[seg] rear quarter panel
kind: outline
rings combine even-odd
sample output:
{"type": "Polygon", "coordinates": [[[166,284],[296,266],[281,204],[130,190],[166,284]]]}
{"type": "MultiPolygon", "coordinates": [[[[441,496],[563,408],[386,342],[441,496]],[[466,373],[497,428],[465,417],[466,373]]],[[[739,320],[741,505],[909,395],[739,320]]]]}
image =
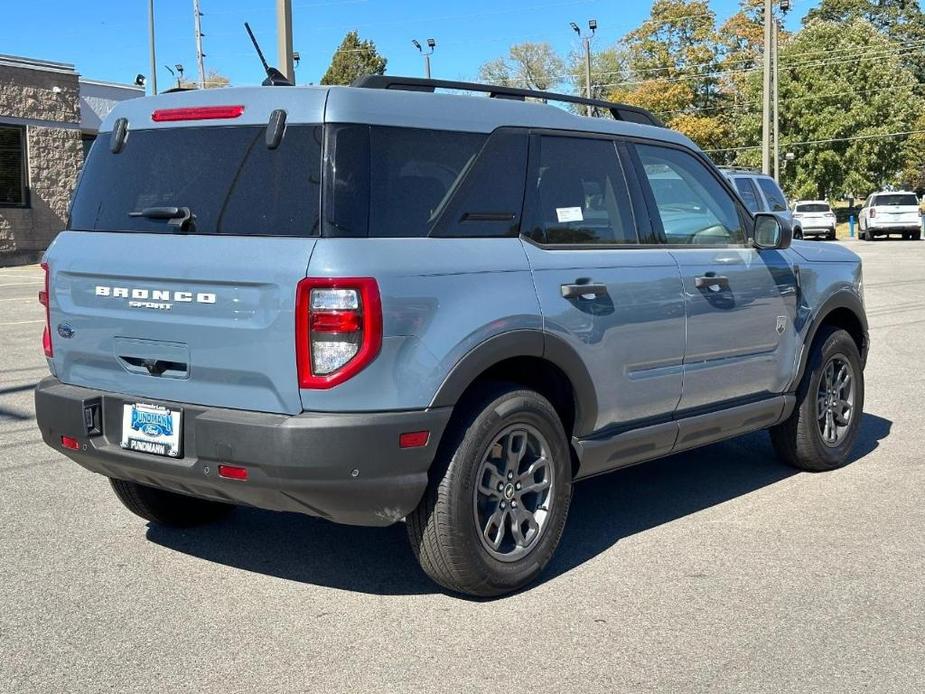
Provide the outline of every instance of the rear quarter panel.
{"type": "Polygon", "coordinates": [[[467,353],[491,337],[514,330],[542,328],[542,319],[527,260],[519,238],[454,239],[450,238],[324,238],[317,242],[309,268],[309,277],[373,276],[379,284],[383,313],[383,341],[381,353],[371,364],[351,379],[329,390],[301,390],[301,400],[306,411],[364,411],[421,409],[428,406],[454,365],[467,353]]]}

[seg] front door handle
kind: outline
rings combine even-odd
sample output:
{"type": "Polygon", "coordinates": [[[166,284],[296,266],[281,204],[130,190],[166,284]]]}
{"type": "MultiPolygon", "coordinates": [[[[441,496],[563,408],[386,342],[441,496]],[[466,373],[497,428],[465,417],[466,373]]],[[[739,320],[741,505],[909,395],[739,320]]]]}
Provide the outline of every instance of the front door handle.
{"type": "Polygon", "coordinates": [[[561,284],[561,293],[563,297],[567,299],[590,298],[596,298],[608,295],[607,285],[588,282],[583,283],[567,284],[561,284]]]}
{"type": "Polygon", "coordinates": [[[716,275],[711,273],[704,276],[696,277],[695,280],[695,287],[699,289],[706,289],[713,292],[717,292],[729,288],[729,282],[728,277],[716,275]]]}

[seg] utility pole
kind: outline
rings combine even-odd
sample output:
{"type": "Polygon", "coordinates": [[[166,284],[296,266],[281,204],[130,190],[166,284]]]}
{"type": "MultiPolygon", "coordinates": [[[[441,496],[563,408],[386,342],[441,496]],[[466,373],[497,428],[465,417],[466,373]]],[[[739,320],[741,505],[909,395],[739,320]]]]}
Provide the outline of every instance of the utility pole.
{"type": "Polygon", "coordinates": [[[766,174],[770,173],[771,167],[771,150],[770,145],[771,131],[770,127],[771,113],[771,55],[773,8],[772,0],[764,0],[764,42],[762,124],[762,172],[766,174]]]}
{"type": "Polygon", "coordinates": [[[200,0],[193,0],[194,28],[199,76],[199,88],[204,90],[206,86],[205,82],[204,55],[202,47],[202,40],[201,21],[202,13],[200,9],[200,0]]]}
{"type": "Polygon", "coordinates": [[[292,5],[291,0],[277,0],[277,60],[278,68],[290,82],[294,85],[294,67],[292,21],[292,5]]]}
{"type": "Polygon", "coordinates": [[[779,83],[778,49],[779,27],[778,23],[775,19],[772,29],[772,42],[773,72],[772,79],[773,85],[772,94],[773,106],[772,110],[773,126],[773,177],[779,182],[779,176],[780,172],[779,163],[780,148],[779,139],[779,117],[778,113],[779,97],[779,83]]]}
{"type": "Polygon", "coordinates": [[[156,96],[158,92],[157,83],[157,69],[155,43],[154,0],[149,0],[148,5],[149,31],[150,72],[151,83],[152,87],[152,94],[156,96]]]}
{"type": "Polygon", "coordinates": [[[430,56],[434,53],[436,42],[434,38],[430,38],[426,41],[429,51],[424,51],[420,43],[416,40],[412,40],[412,44],[422,55],[424,60],[425,76],[427,79],[431,79],[431,69],[430,56]]]}
{"type": "MultiPolygon", "coordinates": [[[[587,23],[591,33],[583,36],[577,24],[573,22],[569,23],[571,27],[583,42],[585,57],[585,77],[586,83],[585,87],[586,97],[592,99],[591,78],[591,55],[590,42],[596,32],[597,24],[596,19],[592,19],[587,23]]],[[[589,103],[586,108],[586,112],[588,116],[592,116],[592,107],[589,103]]]]}

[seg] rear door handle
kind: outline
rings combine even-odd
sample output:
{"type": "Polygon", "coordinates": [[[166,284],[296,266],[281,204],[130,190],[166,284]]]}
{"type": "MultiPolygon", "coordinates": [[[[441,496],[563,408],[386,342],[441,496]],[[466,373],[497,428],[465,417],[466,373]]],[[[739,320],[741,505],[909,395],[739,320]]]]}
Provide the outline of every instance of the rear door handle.
{"type": "Polygon", "coordinates": [[[695,278],[695,287],[699,289],[707,289],[710,291],[716,292],[729,288],[729,281],[727,277],[715,275],[706,275],[695,278]]]}
{"type": "Polygon", "coordinates": [[[573,299],[590,297],[597,298],[608,294],[607,285],[588,282],[587,283],[561,284],[561,293],[564,298],[569,299],[573,299]]]}

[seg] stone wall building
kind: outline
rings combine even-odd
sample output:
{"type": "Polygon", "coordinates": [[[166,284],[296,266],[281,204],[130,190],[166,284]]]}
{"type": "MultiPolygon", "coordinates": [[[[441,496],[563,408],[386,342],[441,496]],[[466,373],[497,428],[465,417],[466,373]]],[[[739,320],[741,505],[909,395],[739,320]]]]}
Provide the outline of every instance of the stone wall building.
{"type": "Polygon", "coordinates": [[[69,203],[86,148],[95,136],[100,120],[117,101],[145,94],[142,88],[80,79],[73,65],[0,55],[0,266],[37,261],[43,251],[66,224],[69,203]]]}

